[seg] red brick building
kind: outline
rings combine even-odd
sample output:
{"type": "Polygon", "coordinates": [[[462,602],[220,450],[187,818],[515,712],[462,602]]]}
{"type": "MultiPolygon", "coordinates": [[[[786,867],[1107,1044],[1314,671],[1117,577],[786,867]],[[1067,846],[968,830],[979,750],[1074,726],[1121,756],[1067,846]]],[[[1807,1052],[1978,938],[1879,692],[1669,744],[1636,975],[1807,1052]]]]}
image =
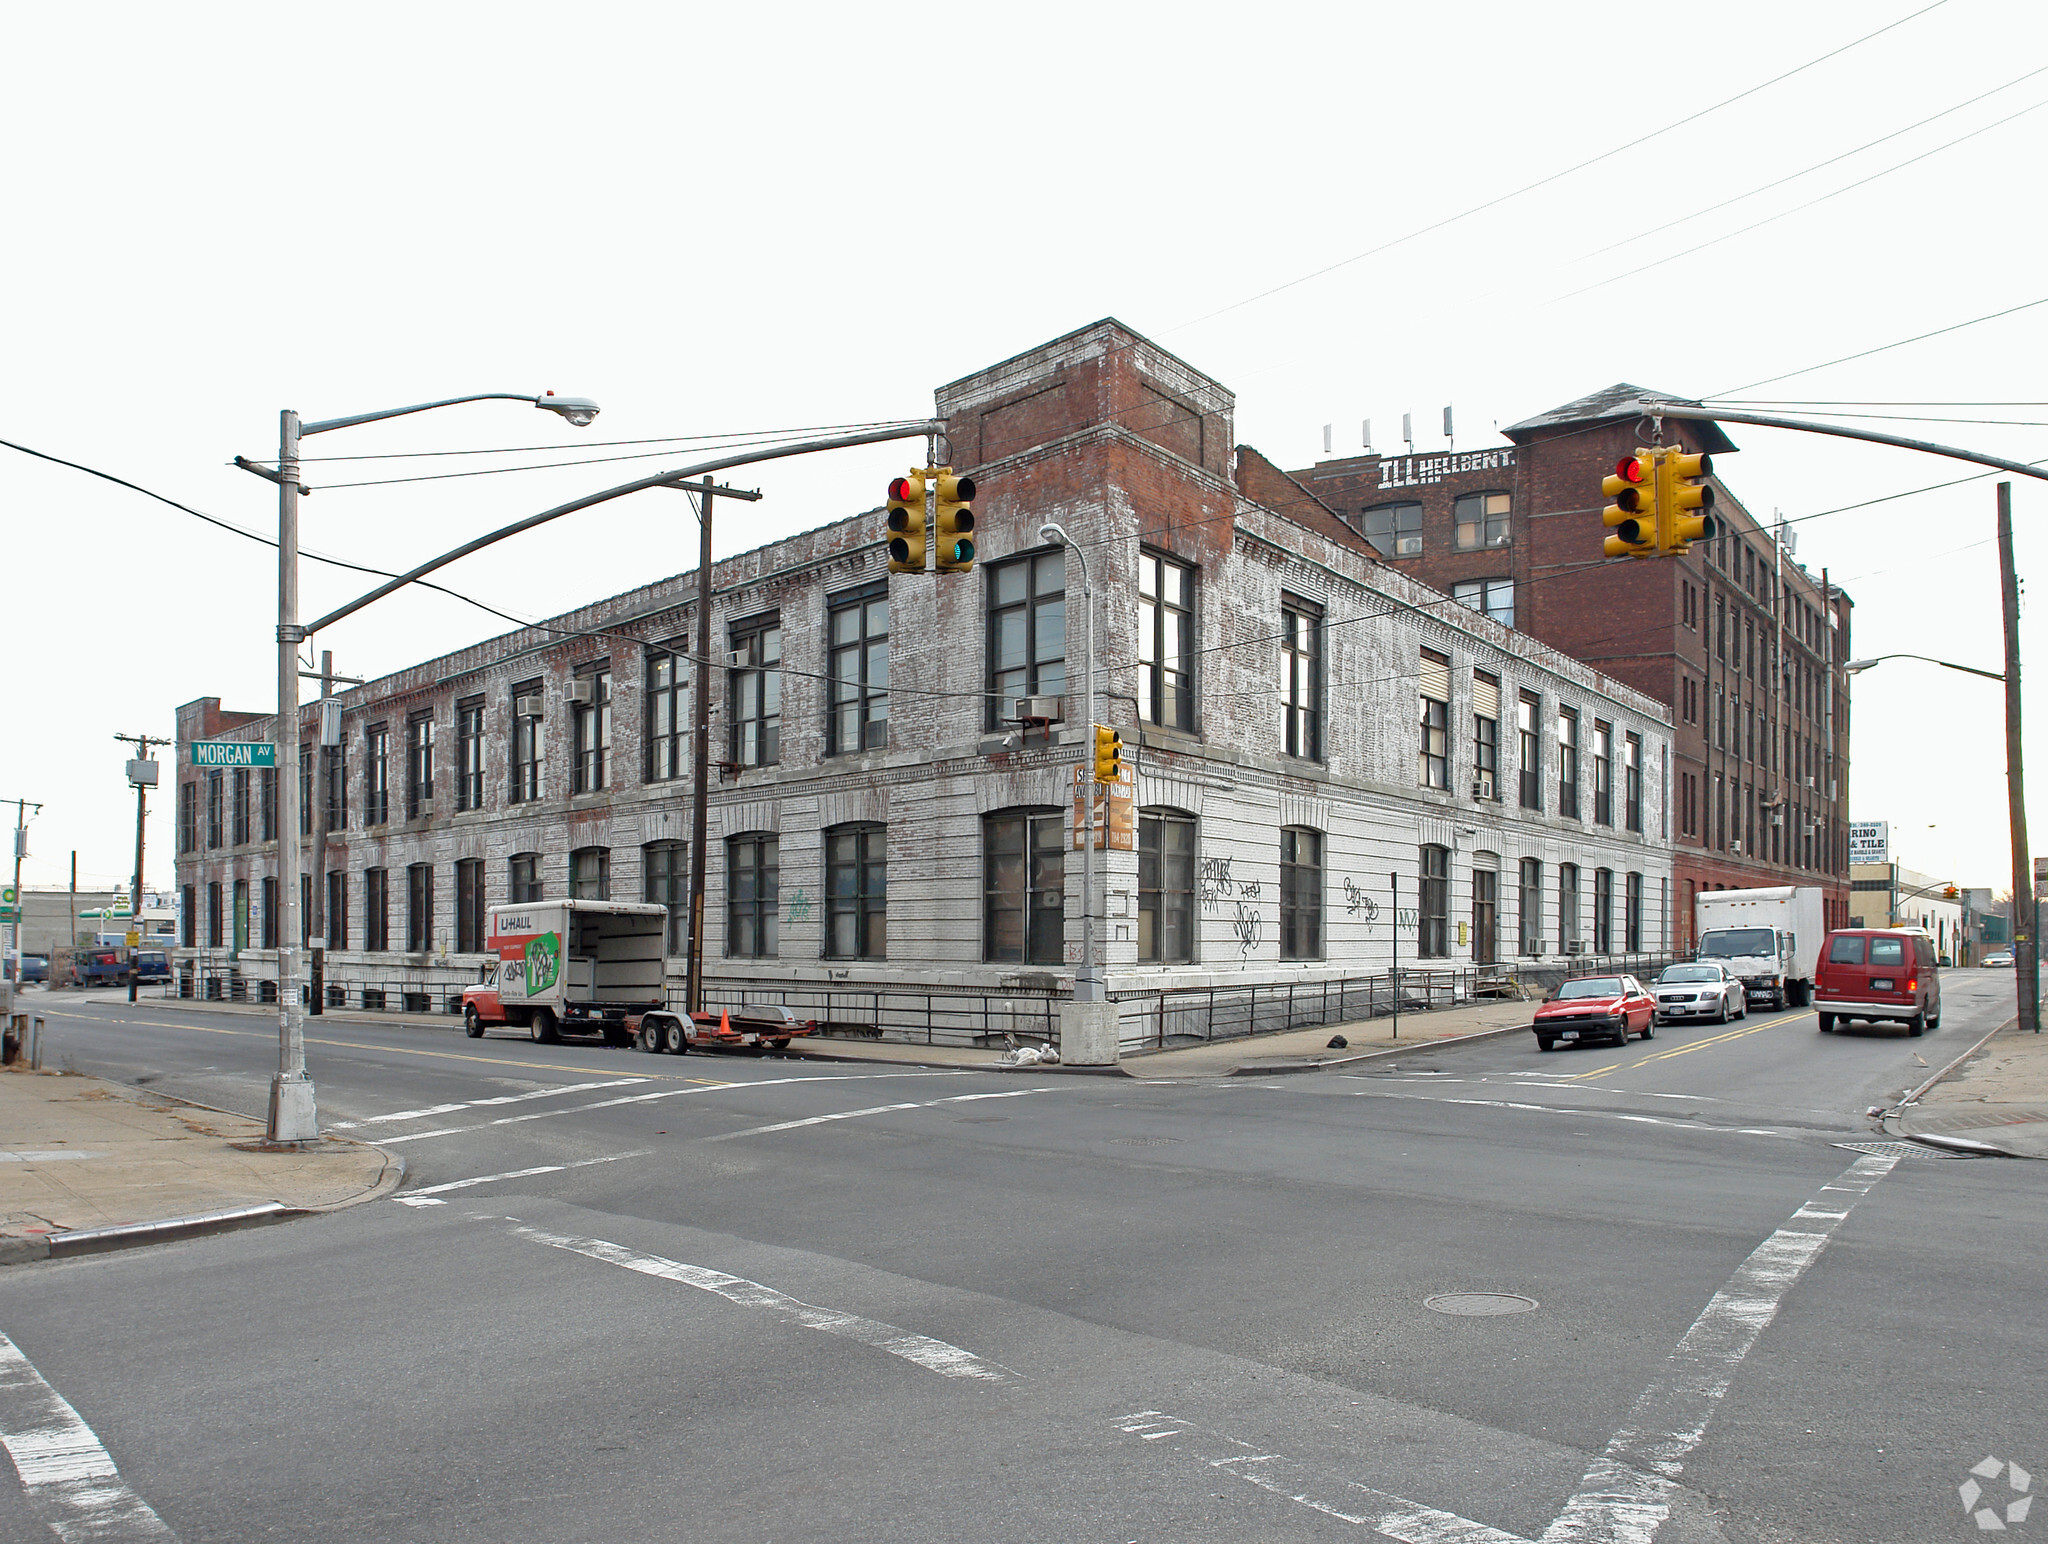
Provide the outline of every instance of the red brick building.
{"type": "MultiPolygon", "coordinates": [[[[1673,824],[1676,942],[1690,940],[1693,896],[1701,889],[1816,883],[1825,890],[1828,925],[1845,926],[1848,914],[1849,702],[1841,663],[1850,657],[1851,599],[1797,562],[1729,490],[1719,459],[1712,480],[1722,535],[1673,560],[1604,559],[1601,478],[1655,435],[1651,421],[1617,408],[1659,396],[1624,382],[1507,428],[1508,445],[1454,452],[1341,458],[1292,475],[1308,492],[1333,509],[1387,562],[1671,707],[1675,738],[1667,805],[1673,824]]],[[[1724,457],[1737,449],[1717,424],[1665,420],[1662,441],[1724,457]]],[[[1506,798],[1547,796],[1541,776],[1504,787],[1506,798]]]]}

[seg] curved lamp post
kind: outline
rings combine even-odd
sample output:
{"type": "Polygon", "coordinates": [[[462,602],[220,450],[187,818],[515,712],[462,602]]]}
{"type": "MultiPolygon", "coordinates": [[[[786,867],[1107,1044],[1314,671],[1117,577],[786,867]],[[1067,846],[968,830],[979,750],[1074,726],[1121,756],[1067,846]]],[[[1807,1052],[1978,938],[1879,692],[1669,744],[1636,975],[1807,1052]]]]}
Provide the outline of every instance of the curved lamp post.
{"type": "Polygon", "coordinates": [[[1082,762],[1087,771],[1083,790],[1086,831],[1083,849],[1083,924],[1082,957],[1075,981],[1074,998],[1077,1003],[1103,1002],[1105,994],[1097,957],[1095,919],[1095,804],[1096,788],[1092,741],[1096,712],[1096,685],[1092,583],[1084,550],[1072,540],[1062,525],[1048,521],[1039,527],[1039,537],[1072,552],[1080,564],[1084,611],[1084,691],[1086,728],[1082,748],[1082,762]]]}
{"type": "Polygon", "coordinates": [[[1890,653],[1870,658],[1846,662],[1842,667],[1845,674],[1857,674],[1887,660],[1898,659],[1911,659],[1929,663],[1953,670],[2003,682],[2005,675],[1914,653],[1890,653]]]}

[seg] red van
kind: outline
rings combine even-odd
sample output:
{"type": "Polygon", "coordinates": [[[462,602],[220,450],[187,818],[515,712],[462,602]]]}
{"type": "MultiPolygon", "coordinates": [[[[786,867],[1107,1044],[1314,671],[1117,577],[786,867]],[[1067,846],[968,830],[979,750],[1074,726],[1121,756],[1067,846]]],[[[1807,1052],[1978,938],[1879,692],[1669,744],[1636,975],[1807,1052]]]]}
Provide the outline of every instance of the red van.
{"type": "Polygon", "coordinates": [[[1923,931],[1907,929],[1849,929],[1830,932],[1822,946],[1814,980],[1814,997],[1820,1031],[1826,1033],[1851,1020],[1903,1022],[1910,1036],[1919,1036],[1926,1029],[1939,1027],[1941,1015],[1939,979],[1932,937],[1923,931]]]}

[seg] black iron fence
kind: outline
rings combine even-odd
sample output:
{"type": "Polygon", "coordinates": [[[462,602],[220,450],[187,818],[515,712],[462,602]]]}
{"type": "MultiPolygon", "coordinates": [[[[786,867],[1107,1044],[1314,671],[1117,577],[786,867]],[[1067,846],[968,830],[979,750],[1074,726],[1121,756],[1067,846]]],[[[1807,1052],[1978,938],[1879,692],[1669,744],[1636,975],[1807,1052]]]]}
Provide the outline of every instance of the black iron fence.
{"type": "MultiPolygon", "coordinates": [[[[938,989],[899,989],[875,986],[760,988],[729,986],[706,982],[705,1011],[740,1015],[751,1006],[786,1006],[800,1019],[815,1019],[823,1035],[879,1039],[932,1046],[983,1047],[1009,1043],[1057,1042],[1059,1006],[1068,996],[1050,989],[1022,989],[996,994],[938,989]]],[[[680,1014],[687,998],[683,987],[675,986],[670,991],[670,1007],[680,1014]]]]}

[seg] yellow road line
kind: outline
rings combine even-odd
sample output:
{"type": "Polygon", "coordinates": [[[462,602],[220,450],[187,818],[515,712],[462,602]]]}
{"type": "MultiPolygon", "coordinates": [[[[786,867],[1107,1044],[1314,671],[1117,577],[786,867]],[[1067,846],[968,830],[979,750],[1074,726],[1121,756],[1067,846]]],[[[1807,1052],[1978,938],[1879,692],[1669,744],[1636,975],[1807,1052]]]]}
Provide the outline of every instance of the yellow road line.
{"type": "Polygon", "coordinates": [[[1576,1075],[1569,1075],[1560,1081],[1573,1081],[1600,1076],[1605,1073],[1620,1069],[1621,1064],[1616,1063],[1612,1066],[1576,1075]]]}
{"type": "Polygon", "coordinates": [[[1786,1019],[1781,1019],[1712,1037],[1683,1046],[1655,1053],[1631,1065],[1631,1069],[1646,1065],[1653,1061],[1668,1059],[1730,1042],[1735,1039],[1783,1027],[1814,1016],[1810,1014],[1802,1014],[1786,1019]]]}

